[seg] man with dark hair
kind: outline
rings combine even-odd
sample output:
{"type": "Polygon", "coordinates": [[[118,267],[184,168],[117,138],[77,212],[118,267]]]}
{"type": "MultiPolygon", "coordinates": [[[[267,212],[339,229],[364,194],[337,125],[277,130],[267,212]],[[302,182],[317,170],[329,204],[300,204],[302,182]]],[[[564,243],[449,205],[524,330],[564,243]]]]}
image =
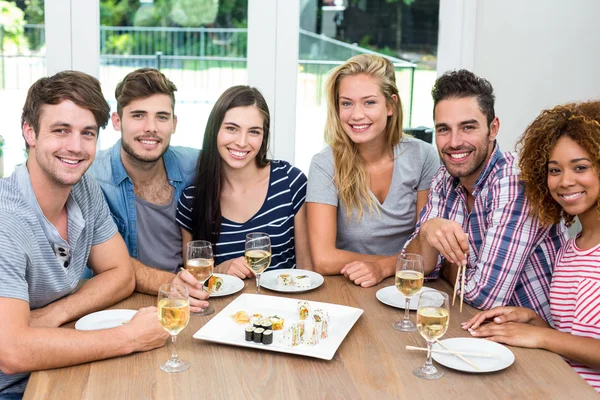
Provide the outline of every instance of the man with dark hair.
{"type": "Polygon", "coordinates": [[[94,160],[99,129],[108,123],[109,107],[95,78],[80,72],[66,71],[39,80],[29,89],[22,115],[22,130],[29,154],[26,164],[18,167],[10,177],[0,179],[0,313],[3,321],[0,330],[0,398],[15,397],[23,393],[30,371],[57,368],[152,349],[164,345],[168,336],[158,322],[156,307],[139,310],[129,324],[111,329],[84,332],[58,327],[86,314],[108,307],[130,295],[134,288],[134,275],[124,242],[119,234],[98,186],[84,174],[94,160]],[[75,291],[86,264],[97,274],[75,291]]]}
{"type": "Polygon", "coordinates": [[[440,273],[453,284],[462,268],[465,272],[465,286],[461,289],[466,302],[479,309],[488,309],[501,305],[513,305],[531,308],[547,320],[551,319],[548,299],[552,268],[558,250],[567,238],[565,227],[561,224],[545,227],[530,214],[530,206],[525,196],[523,184],[519,181],[517,160],[511,152],[502,153],[496,141],[500,123],[494,111],[494,93],[490,83],[465,69],[446,73],[437,79],[432,92],[434,103],[434,117],[437,148],[443,164],[433,180],[426,206],[421,213],[415,232],[405,246],[405,252],[421,254],[424,258],[426,274],[435,279],[440,273]]]}
{"type": "MultiPolygon", "coordinates": [[[[155,295],[161,285],[172,281],[183,262],[181,230],[175,219],[177,202],[184,188],[193,182],[198,151],[192,148],[169,146],[171,137],[175,133],[177,118],[174,112],[176,86],[157,69],[143,68],[129,73],[116,87],[117,112],[112,114],[112,122],[115,130],[121,131],[121,139],[110,149],[99,152],[90,172],[99,184],[104,194],[112,215],[126,244],[133,263],[136,276],[136,291],[155,295]]],[[[183,271],[177,277],[179,283],[188,282],[192,311],[198,311],[209,304],[205,300],[208,296],[188,272],[183,271]]]]}

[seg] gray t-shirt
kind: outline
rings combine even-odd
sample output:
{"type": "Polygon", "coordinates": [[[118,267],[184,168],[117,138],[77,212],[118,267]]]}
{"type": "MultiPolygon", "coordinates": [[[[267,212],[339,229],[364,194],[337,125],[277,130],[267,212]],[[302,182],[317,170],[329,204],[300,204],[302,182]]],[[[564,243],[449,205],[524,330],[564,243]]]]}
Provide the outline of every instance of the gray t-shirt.
{"type": "MultiPolygon", "coordinates": [[[[117,228],[113,221],[101,191],[95,182],[85,176],[72,189],[67,203],[68,223],[68,242],[63,240],[56,229],[44,216],[34,194],[26,165],[22,165],[9,177],[0,180],[0,297],[18,299],[28,302],[31,310],[43,307],[71,293],[76,288],[87,261],[92,246],[105,242],[117,234],[117,228]]],[[[6,375],[0,372],[0,394],[11,393],[23,393],[29,374],[6,375]]]]}
{"type": "Polygon", "coordinates": [[[354,210],[352,217],[348,220],[346,207],[340,201],[334,181],[334,162],[332,150],[329,146],[313,157],[309,171],[306,202],[328,204],[337,207],[337,227],[336,248],[363,254],[380,255],[392,255],[401,251],[405,242],[414,230],[416,223],[416,209],[417,191],[429,189],[433,177],[439,167],[439,159],[436,149],[431,145],[413,137],[403,136],[399,144],[394,147],[394,167],[391,184],[386,198],[382,205],[371,192],[380,214],[366,210],[359,223],[356,220],[356,210],[354,210]]]}
{"type": "Polygon", "coordinates": [[[177,268],[183,263],[182,252],[182,240],[181,229],[176,220],[177,204],[174,191],[169,203],[165,205],[157,205],[146,201],[137,196],[135,197],[136,203],[137,234],[138,252],[138,259],[141,263],[170,272],[176,273],[177,268]]]}

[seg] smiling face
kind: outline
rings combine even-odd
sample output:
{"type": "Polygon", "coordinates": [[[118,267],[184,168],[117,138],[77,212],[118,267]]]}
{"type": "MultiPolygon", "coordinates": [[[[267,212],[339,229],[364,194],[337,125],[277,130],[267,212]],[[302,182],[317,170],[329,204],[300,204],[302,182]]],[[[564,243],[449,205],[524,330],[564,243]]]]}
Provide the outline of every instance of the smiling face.
{"type": "Polygon", "coordinates": [[[568,214],[584,218],[588,214],[592,213],[596,215],[597,204],[600,193],[600,182],[589,153],[568,136],[562,136],[557,142],[549,157],[547,181],[549,190],[553,198],[568,214]]]}
{"type": "Polygon", "coordinates": [[[30,149],[27,164],[33,177],[39,171],[42,179],[54,185],[63,186],[71,186],[77,183],[93,162],[95,156],[98,133],[99,128],[92,112],[75,104],[69,100],[65,100],[55,105],[46,104],[42,106],[39,121],[39,132],[35,133],[32,127],[26,122],[23,127],[23,132],[30,149]]]}
{"type": "Polygon", "coordinates": [[[115,112],[112,117],[114,129],[122,132],[122,156],[126,155],[137,161],[151,163],[158,161],[167,150],[170,142],[171,136],[175,132],[177,120],[173,113],[171,98],[165,94],[156,94],[149,97],[135,100],[123,108],[121,117],[115,112]]]}
{"type": "Polygon", "coordinates": [[[439,102],[435,109],[436,144],[443,163],[450,174],[454,177],[458,177],[465,186],[474,185],[491,154],[499,127],[499,119],[495,118],[488,129],[485,116],[482,112],[475,97],[451,98],[439,102]]]}
{"type": "Polygon", "coordinates": [[[347,136],[356,144],[363,144],[387,140],[385,135],[388,116],[393,115],[393,110],[387,106],[385,97],[381,90],[377,78],[364,74],[358,74],[345,77],[340,80],[338,100],[339,118],[343,129],[347,136]]]}
{"type": "Polygon", "coordinates": [[[230,109],[226,112],[218,133],[217,140],[217,145],[220,156],[226,166],[235,169],[245,168],[249,165],[255,165],[255,159],[262,145],[264,132],[263,129],[264,119],[259,109],[255,106],[247,106],[243,107],[237,107],[230,109]]]}

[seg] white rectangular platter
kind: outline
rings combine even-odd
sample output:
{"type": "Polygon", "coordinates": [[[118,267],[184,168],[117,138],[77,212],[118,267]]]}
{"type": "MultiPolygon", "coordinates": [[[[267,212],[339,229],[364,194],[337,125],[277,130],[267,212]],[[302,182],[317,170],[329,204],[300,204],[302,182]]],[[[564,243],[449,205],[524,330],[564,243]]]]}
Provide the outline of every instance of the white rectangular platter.
{"type": "Polygon", "coordinates": [[[193,335],[194,338],[219,343],[252,348],[263,350],[280,352],[331,360],[342,342],[362,313],[362,309],[327,303],[309,301],[312,310],[319,309],[326,311],[330,316],[328,335],[327,339],[321,339],[317,345],[311,346],[303,344],[293,347],[281,343],[281,338],[284,332],[290,324],[298,321],[297,305],[300,300],[296,299],[244,293],[234,300],[193,335]],[[245,341],[245,328],[250,324],[238,324],[230,317],[239,311],[244,311],[250,316],[257,313],[266,317],[276,315],[284,318],[284,327],[282,331],[274,331],[273,343],[269,345],[245,341]]]}

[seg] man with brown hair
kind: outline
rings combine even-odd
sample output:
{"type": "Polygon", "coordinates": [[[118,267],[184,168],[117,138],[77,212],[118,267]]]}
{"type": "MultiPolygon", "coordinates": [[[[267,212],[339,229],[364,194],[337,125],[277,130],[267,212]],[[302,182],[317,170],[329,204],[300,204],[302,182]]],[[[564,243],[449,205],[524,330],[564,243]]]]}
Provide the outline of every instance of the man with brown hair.
{"type": "Polygon", "coordinates": [[[496,140],[501,125],[494,108],[495,97],[490,82],[466,70],[448,71],[437,79],[432,90],[434,103],[435,141],[443,165],[433,179],[427,203],[421,213],[414,232],[405,247],[406,252],[423,255],[425,275],[435,279],[441,275],[458,286],[465,302],[476,308],[487,309],[502,305],[522,306],[532,309],[549,321],[551,316],[548,298],[553,266],[557,253],[567,238],[563,223],[544,227],[532,213],[519,175],[518,160],[512,152],[501,152],[496,140]],[[461,276],[459,285],[456,277],[461,276]]]}
{"type": "Polygon", "coordinates": [[[3,322],[0,331],[0,398],[16,397],[23,393],[30,371],[62,367],[152,349],[164,345],[168,336],[158,321],[156,307],[141,309],[128,324],[116,328],[86,332],[58,327],[86,314],[108,307],[131,294],[135,284],[133,271],[126,247],[111,218],[109,210],[96,183],[84,175],[94,160],[99,129],[108,123],[109,107],[95,78],[80,72],[66,71],[37,81],[29,90],[22,115],[22,129],[29,155],[26,164],[18,167],[10,177],[0,179],[0,313],[3,322]],[[74,293],[86,264],[97,274],[74,293]]]}
{"type": "MultiPolygon", "coordinates": [[[[183,262],[181,230],[175,219],[178,198],[185,187],[192,183],[199,150],[183,147],[169,146],[171,136],[175,133],[177,118],[174,113],[176,86],[157,69],[143,68],[129,73],[116,87],[117,112],[112,114],[112,122],[115,130],[121,131],[121,139],[110,149],[99,152],[90,172],[98,182],[104,194],[112,215],[132,257],[136,276],[136,291],[154,295],[162,284],[172,281],[183,262]]],[[[188,272],[182,272],[176,279],[188,281],[192,311],[198,311],[207,305],[207,295],[188,272]]]]}

